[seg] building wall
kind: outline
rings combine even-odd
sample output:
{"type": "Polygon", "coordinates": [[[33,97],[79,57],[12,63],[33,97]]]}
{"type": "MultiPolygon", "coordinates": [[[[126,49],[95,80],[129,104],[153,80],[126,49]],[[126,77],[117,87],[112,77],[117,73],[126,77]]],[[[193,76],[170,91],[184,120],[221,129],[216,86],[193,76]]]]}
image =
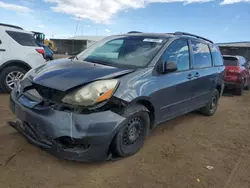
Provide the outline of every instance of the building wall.
{"type": "Polygon", "coordinates": [[[87,40],[77,40],[61,39],[49,39],[55,43],[56,50],[57,49],[55,53],[58,54],[65,54],[74,55],[79,53],[87,48],[87,40]]]}
{"type": "Polygon", "coordinates": [[[229,47],[223,46],[219,46],[220,48],[221,53],[224,55],[237,55],[242,56],[246,58],[247,62],[250,62],[250,47],[237,47],[227,46],[229,47]]]}

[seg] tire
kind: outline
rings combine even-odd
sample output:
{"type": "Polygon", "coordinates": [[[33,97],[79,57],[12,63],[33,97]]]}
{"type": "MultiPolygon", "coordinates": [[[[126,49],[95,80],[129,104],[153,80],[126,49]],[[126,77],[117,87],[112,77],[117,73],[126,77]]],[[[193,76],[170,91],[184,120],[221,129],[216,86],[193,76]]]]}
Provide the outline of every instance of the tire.
{"type": "Polygon", "coordinates": [[[215,111],[216,112],[218,105],[219,97],[219,93],[217,89],[215,89],[212,95],[211,101],[205,106],[206,107],[201,108],[200,112],[204,115],[206,116],[210,116],[214,115],[215,111]]]}
{"type": "Polygon", "coordinates": [[[54,59],[52,57],[48,57],[47,59],[46,57],[46,61],[52,61],[54,59]]]}
{"type": "Polygon", "coordinates": [[[120,157],[125,157],[133,155],[138,152],[143,145],[145,139],[150,129],[150,120],[148,112],[148,110],[145,106],[137,104],[131,106],[126,109],[125,110],[122,115],[126,118],[114,138],[111,144],[111,151],[115,156],[120,157]]]}
{"type": "Polygon", "coordinates": [[[241,96],[243,94],[244,90],[244,83],[242,83],[242,85],[238,88],[236,88],[236,95],[241,96]]]}
{"type": "Polygon", "coordinates": [[[250,80],[248,84],[245,88],[245,90],[250,90],[250,80]]]}
{"type": "MultiPolygon", "coordinates": [[[[16,78],[14,82],[15,82],[22,79],[22,78],[26,73],[27,71],[22,68],[15,66],[10,66],[5,68],[1,71],[0,76],[0,88],[1,92],[8,93],[9,93],[13,90],[12,89],[7,83],[7,78],[9,81],[8,75],[11,73],[13,73],[14,77],[16,74],[16,78]],[[17,74],[18,73],[20,74],[17,74]]],[[[14,87],[14,83],[12,86],[14,87]]]]}

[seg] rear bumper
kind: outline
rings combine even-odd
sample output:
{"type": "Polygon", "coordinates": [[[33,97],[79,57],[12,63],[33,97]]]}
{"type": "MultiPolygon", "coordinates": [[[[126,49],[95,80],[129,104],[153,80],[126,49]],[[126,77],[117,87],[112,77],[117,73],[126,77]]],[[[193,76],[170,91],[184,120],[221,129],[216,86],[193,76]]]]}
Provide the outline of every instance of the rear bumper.
{"type": "Polygon", "coordinates": [[[89,162],[106,160],[108,157],[108,150],[113,137],[124,118],[110,111],[106,111],[92,114],[76,114],[62,111],[58,111],[51,108],[43,109],[31,109],[24,106],[15,96],[15,91],[12,91],[10,98],[10,108],[20,121],[16,123],[10,123],[10,125],[22,134],[30,143],[43,149],[55,156],[59,158],[72,160],[89,162]],[[66,137],[81,143],[73,147],[68,147],[57,140],[66,137]]]}
{"type": "Polygon", "coordinates": [[[225,81],[225,87],[229,89],[237,88],[235,89],[240,88],[241,88],[242,84],[243,83],[233,82],[229,82],[225,81]]]}

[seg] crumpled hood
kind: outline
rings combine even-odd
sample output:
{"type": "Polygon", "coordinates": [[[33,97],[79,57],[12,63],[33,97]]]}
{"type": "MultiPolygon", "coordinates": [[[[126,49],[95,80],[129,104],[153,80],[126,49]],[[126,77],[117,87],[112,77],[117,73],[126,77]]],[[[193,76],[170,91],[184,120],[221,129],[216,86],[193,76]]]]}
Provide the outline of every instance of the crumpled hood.
{"type": "Polygon", "coordinates": [[[65,91],[78,86],[97,80],[104,79],[112,78],[123,75],[128,73],[133,72],[133,70],[107,66],[98,64],[81,61],[68,59],[61,59],[59,60],[51,61],[46,65],[39,69],[30,73],[29,78],[36,84],[63,91],[65,91]]]}

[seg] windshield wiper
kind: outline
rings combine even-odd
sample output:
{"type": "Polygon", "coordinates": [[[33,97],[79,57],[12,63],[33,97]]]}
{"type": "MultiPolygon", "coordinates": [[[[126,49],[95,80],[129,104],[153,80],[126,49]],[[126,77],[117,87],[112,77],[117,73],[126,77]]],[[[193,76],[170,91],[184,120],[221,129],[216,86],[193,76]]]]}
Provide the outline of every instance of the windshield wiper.
{"type": "Polygon", "coordinates": [[[111,64],[103,61],[102,61],[94,59],[85,59],[82,61],[86,61],[92,63],[104,65],[108,65],[111,64]]]}
{"type": "Polygon", "coordinates": [[[76,56],[78,55],[75,55],[70,57],[67,59],[71,59],[72,62],[74,59],[78,60],[80,59],[76,56]]]}

